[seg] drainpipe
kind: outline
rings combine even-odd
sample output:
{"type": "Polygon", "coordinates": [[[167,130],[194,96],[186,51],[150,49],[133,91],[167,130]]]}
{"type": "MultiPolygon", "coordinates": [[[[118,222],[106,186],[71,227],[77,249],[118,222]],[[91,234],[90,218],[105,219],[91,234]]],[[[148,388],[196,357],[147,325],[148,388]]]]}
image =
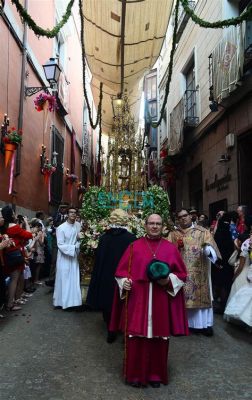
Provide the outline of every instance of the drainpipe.
{"type": "MultiPolygon", "coordinates": [[[[21,76],[21,84],[20,88],[19,105],[18,127],[18,129],[23,129],[23,122],[24,104],[25,82],[26,76],[27,54],[27,25],[25,22],[24,24],[23,38],[22,45],[22,55],[21,76]]],[[[17,153],[16,162],[16,167],[15,176],[18,176],[20,173],[21,156],[21,151],[20,146],[17,153]]],[[[27,11],[28,7],[28,0],[25,0],[24,5],[24,7],[27,11]]]]}

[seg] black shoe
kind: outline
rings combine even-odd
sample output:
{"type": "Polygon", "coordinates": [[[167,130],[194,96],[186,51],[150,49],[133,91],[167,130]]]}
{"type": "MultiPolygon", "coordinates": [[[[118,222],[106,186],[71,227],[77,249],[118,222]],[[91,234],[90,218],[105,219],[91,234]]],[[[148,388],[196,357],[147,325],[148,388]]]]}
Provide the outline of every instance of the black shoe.
{"type": "Polygon", "coordinates": [[[54,287],[55,281],[53,280],[47,280],[46,282],[45,280],[45,285],[48,287],[54,287]]]}
{"type": "Polygon", "coordinates": [[[205,335],[203,336],[212,337],[214,334],[213,329],[212,327],[209,327],[205,328],[201,330],[201,334],[205,335]]]}
{"type": "Polygon", "coordinates": [[[155,388],[159,388],[160,386],[160,382],[156,381],[150,381],[149,383],[151,387],[155,388]]]}
{"type": "Polygon", "coordinates": [[[75,307],[75,311],[78,312],[92,311],[91,307],[88,305],[85,304],[75,307]]]}
{"type": "Polygon", "coordinates": [[[135,388],[141,388],[142,386],[140,382],[127,382],[127,384],[135,388]]]}
{"type": "Polygon", "coordinates": [[[106,342],[111,344],[112,343],[116,340],[117,334],[114,332],[108,332],[107,338],[106,342]]]}
{"type": "Polygon", "coordinates": [[[202,333],[201,331],[203,330],[195,328],[190,328],[189,326],[189,330],[191,334],[197,334],[195,335],[202,333]]]}
{"type": "Polygon", "coordinates": [[[224,308],[214,308],[213,311],[215,314],[222,315],[224,314],[224,308]]]}
{"type": "Polygon", "coordinates": [[[28,288],[23,290],[25,291],[23,292],[28,293],[33,293],[38,289],[34,288],[28,288]]]}

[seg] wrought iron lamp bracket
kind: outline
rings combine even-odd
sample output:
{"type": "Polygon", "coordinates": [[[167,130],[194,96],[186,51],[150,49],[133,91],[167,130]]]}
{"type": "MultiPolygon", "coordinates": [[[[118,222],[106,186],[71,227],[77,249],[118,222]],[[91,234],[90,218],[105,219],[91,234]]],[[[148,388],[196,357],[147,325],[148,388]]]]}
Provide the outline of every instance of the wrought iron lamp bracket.
{"type": "Polygon", "coordinates": [[[45,93],[50,94],[48,89],[52,88],[49,86],[47,87],[25,87],[25,97],[29,97],[41,91],[44,91],[45,93]]]}

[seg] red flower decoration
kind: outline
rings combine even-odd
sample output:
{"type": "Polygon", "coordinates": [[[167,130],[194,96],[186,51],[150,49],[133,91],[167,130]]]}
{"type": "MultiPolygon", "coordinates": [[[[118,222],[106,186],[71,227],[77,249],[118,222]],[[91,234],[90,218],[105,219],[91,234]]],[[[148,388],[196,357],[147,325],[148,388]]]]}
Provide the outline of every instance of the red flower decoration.
{"type": "Polygon", "coordinates": [[[178,239],[177,241],[177,245],[179,250],[183,248],[184,248],[184,244],[183,239],[178,239]]]}

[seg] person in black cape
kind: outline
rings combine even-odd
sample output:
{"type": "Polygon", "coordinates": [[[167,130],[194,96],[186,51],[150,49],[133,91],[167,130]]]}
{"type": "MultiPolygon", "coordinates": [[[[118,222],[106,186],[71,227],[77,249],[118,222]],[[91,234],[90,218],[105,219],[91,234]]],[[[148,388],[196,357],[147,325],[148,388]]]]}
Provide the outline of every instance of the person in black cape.
{"type": "MultiPolygon", "coordinates": [[[[109,220],[110,224],[109,228],[100,238],[96,253],[94,269],[93,270],[87,296],[86,305],[90,307],[93,310],[102,311],[103,315],[103,318],[107,325],[107,330],[109,325],[113,300],[114,292],[116,285],[115,277],[114,276],[116,268],[124,252],[130,244],[132,242],[136,239],[135,235],[129,232],[126,227],[128,219],[128,214],[123,210],[117,209],[112,211],[109,220]]],[[[108,331],[107,342],[112,343],[116,337],[116,333],[108,331]]]]}
{"type": "Polygon", "coordinates": [[[229,265],[228,261],[230,257],[234,250],[234,244],[230,230],[230,225],[231,221],[232,213],[226,211],[219,220],[217,229],[214,235],[214,239],[218,247],[222,257],[221,264],[222,268],[220,269],[213,265],[212,268],[212,278],[214,291],[216,296],[220,299],[219,304],[215,304],[214,311],[216,313],[223,314],[230,291],[232,285],[234,272],[233,267],[229,265]]]}

